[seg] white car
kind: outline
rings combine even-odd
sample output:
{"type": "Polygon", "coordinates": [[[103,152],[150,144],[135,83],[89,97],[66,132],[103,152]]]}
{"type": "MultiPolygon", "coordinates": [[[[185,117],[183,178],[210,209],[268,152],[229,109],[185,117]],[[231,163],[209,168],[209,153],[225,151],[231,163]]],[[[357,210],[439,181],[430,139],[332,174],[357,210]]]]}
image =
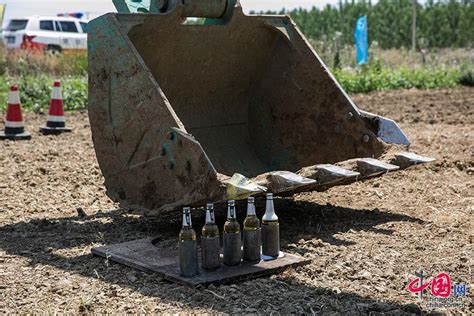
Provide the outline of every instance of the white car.
{"type": "Polygon", "coordinates": [[[32,17],[12,19],[2,33],[2,39],[5,46],[10,49],[40,50],[54,54],[59,53],[65,50],[76,49],[87,49],[87,35],[86,31],[87,21],[72,17],[48,16],[32,16],[32,17]]]}

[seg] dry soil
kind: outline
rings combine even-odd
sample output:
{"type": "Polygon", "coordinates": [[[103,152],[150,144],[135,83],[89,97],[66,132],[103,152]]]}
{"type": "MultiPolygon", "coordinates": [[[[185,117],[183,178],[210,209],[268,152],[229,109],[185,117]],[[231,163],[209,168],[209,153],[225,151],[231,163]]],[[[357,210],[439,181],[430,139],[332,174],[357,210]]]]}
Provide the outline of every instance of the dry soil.
{"type": "MultiPolygon", "coordinates": [[[[0,313],[25,312],[51,313],[62,312],[81,313],[118,312],[214,313],[309,314],[398,314],[432,312],[426,305],[431,294],[426,293],[423,302],[407,291],[407,285],[414,277],[415,270],[421,267],[432,277],[443,271],[450,274],[452,282],[468,284],[468,292],[472,292],[473,229],[471,221],[474,208],[474,159],[471,151],[474,146],[474,88],[459,88],[450,90],[384,92],[352,96],[360,108],[396,119],[412,141],[411,151],[437,158],[437,162],[346,186],[336,187],[322,193],[313,192],[277,200],[276,206],[281,222],[283,249],[300,254],[311,260],[311,264],[273,276],[232,285],[190,289],[91,255],[92,247],[157,235],[173,240],[180,229],[180,216],[152,219],[131,214],[128,209],[121,209],[106,197],[101,173],[96,161],[86,112],[67,113],[67,121],[74,129],[73,133],[59,136],[40,136],[36,130],[45,120],[45,115],[27,114],[26,122],[34,137],[32,141],[0,143],[0,313]]],[[[456,314],[473,312],[472,294],[468,294],[463,307],[435,309],[435,312],[456,314]]],[[[201,214],[196,214],[195,227],[202,224],[201,214]]],[[[217,216],[220,224],[225,220],[221,211],[217,216]]],[[[264,202],[259,200],[257,204],[261,214],[264,202]]]]}

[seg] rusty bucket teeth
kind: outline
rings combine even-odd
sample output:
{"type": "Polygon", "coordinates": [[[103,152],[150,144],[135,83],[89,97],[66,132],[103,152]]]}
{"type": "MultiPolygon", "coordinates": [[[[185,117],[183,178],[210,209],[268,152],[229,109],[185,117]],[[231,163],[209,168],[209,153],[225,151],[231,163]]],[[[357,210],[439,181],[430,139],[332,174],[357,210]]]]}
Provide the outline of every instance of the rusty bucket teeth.
{"type": "Polygon", "coordinates": [[[436,159],[419,155],[409,152],[405,152],[401,153],[395,154],[395,158],[393,159],[392,163],[398,166],[402,169],[404,169],[414,165],[427,163],[435,161],[436,159]]]}
{"type": "Polygon", "coordinates": [[[370,158],[363,158],[357,160],[357,168],[363,177],[370,177],[393,171],[399,170],[400,168],[399,166],[387,163],[376,159],[370,158]]]}
{"type": "Polygon", "coordinates": [[[391,160],[391,163],[373,158],[357,158],[339,162],[335,164],[322,164],[314,165],[303,168],[296,173],[284,171],[269,172],[258,176],[252,179],[256,184],[267,187],[270,192],[284,195],[314,190],[320,191],[324,191],[334,186],[347,185],[354,182],[380,176],[384,174],[406,168],[413,165],[435,161],[435,159],[418,155],[410,152],[402,152],[404,153],[395,154],[392,159],[387,159],[387,161],[391,160]]]}

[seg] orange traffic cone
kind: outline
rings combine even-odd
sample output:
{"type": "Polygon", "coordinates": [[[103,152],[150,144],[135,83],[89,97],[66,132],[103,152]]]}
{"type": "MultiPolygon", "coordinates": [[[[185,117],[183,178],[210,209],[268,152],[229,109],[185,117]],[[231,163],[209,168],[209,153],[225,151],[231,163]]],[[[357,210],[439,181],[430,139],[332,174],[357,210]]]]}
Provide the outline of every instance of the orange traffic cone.
{"type": "Polygon", "coordinates": [[[72,130],[66,127],[64,115],[63,103],[61,89],[61,83],[58,79],[54,84],[52,91],[52,96],[49,109],[47,122],[46,126],[40,128],[40,132],[44,134],[59,134],[65,132],[71,132],[72,130]]]}
{"type": "Polygon", "coordinates": [[[18,86],[15,85],[11,87],[8,97],[8,101],[7,114],[5,122],[5,130],[0,132],[0,139],[22,140],[27,139],[31,139],[31,134],[25,130],[23,120],[19,93],[18,86]]]}

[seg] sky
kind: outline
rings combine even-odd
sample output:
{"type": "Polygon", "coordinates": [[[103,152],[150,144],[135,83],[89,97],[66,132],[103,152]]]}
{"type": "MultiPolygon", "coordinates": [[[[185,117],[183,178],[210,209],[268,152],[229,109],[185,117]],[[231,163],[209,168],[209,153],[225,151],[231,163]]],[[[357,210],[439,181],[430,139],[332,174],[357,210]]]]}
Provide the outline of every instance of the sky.
{"type": "MultiPolygon", "coordinates": [[[[88,12],[92,18],[107,12],[111,12],[115,10],[111,0],[0,0],[0,4],[7,4],[4,24],[12,18],[21,17],[31,15],[54,15],[65,12],[88,12]]],[[[246,12],[252,11],[279,10],[283,8],[289,9],[302,7],[303,8],[310,8],[314,6],[322,7],[328,4],[336,4],[339,0],[241,0],[242,6],[246,12]]]]}

